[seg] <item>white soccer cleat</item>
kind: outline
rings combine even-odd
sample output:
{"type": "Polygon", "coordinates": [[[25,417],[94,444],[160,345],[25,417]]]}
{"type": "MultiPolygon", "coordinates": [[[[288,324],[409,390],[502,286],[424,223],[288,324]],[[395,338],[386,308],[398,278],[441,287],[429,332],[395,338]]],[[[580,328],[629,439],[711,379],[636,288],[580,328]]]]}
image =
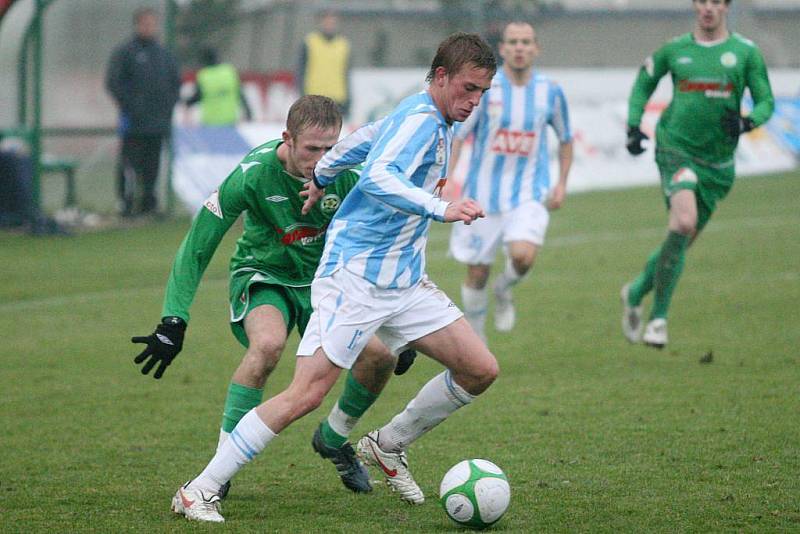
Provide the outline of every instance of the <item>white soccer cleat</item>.
{"type": "Polygon", "coordinates": [[[649,346],[661,349],[667,344],[667,320],[659,317],[648,322],[642,339],[645,344],[649,346]]]}
{"type": "Polygon", "coordinates": [[[200,489],[190,489],[186,487],[190,484],[188,482],[177,491],[172,500],[171,510],[178,514],[183,515],[190,520],[221,523],[225,521],[221,514],[220,499],[219,495],[215,494],[206,495],[200,489]]]}
{"type": "Polygon", "coordinates": [[[386,452],[381,449],[378,443],[378,431],[375,430],[362,437],[357,444],[358,455],[365,464],[374,466],[380,469],[383,473],[389,486],[400,495],[401,499],[409,503],[417,505],[423,504],[425,499],[422,491],[414,480],[408,469],[408,465],[405,452],[396,453],[386,452]]]}
{"type": "Polygon", "coordinates": [[[515,311],[511,289],[509,288],[504,291],[499,291],[495,285],[494,289],[495,299],[495,327],[498,332],[508,332],[512,330],[515,324],[515,311]]]}
{"type": "Polygon", "coordinates": [[[631,306],[628,299],[630,284],[628,283],[623,286],[621,290],[621,298],[623,306],[622,325],[623,334],[630,343],[637,343],[641,341],[643,324],[642,318],[643,314],[643,305],[631,306]]]}

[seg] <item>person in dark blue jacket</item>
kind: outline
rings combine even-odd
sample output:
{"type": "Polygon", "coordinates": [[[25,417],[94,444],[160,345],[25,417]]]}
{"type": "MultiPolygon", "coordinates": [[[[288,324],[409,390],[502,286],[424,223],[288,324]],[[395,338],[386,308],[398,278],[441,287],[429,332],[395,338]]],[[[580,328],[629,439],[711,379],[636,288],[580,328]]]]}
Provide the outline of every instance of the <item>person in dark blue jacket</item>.
{"type": "Polygon", "coordinates": [[[135,34],[132,38],[115,49],[109,62],[106,78],[106,87],[119,108],[119,131],[121,142],[118,171],[118,190],[124,216],[153,212],[157,209],[156,184],[159,171],[161,150],[163,141],[170,131],[172,110],[179,97],[180,79],[178,65],[173,55],[158,42],[159,16],[152,8],[141,8],[134,13],[135,34]]]}

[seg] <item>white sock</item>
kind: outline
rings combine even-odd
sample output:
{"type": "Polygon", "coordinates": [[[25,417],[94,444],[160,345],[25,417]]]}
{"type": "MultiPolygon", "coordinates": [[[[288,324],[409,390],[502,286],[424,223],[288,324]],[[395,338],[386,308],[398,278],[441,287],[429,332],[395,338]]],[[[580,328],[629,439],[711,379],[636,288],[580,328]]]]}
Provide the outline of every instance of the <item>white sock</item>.
{"type": "Polygon", "coordinates": [[[494,288],[497,293],[506,293],[524,277],[516,271],[510,258],[506,257],[505,268],[503,272],[495,281],[494,288]]]}
{"type": "Polygon", "coordinates": [[[223,443],[229,438],[230,434],[226,432],[221,428],[220,429],[218,443],[216,451],[218,452],[223,443]]]}
{"type": "Polygon", "coordinates": [[[475,331],[481,338],[485,338],[484,328],[488,305],[488,293],[486,288],[480,289],[474,289],[462,284],[461,288],[462,304],[465,317],[475,331]]]}
{"type": "Polygon", "coordinates": [[[423,434],[437,425],[458,409],[470,403],[475,397],[467,392],[452,380],[451,372],[447,370],[436,376],[423,386],[416,396],[406,407],[404,411],[397,415],[385,426],[379,430],[379,445],[382,450],[389,452],[398,452],[404,449],[423,434]]]}
{"type": "Polygon", "coordinates": [[[220,487],[230,480],[241,468],[263,450],[266,446],[277,435],[259,418],[254,407],[243,417],[230,434],[229,438],[221,444],[216,454],[199,476],[194,479],[189,485],[190,488],[195,488],[214,493],[218,493],[220,487]]]}
{"type": "Polygon", "coordinates": [[[332,430],[341,436],[348,437],[358,422],[360,418],[351,416],[341,410],[337,401],[328,416],[327,420],[332,430]]]}

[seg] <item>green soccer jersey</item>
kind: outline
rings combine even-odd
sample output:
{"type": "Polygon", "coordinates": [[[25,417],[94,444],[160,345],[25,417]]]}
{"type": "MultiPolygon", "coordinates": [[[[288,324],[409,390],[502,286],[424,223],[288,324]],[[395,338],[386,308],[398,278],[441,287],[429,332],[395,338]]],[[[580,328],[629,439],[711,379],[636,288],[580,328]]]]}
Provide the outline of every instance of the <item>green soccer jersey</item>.
{"type": "Polygon", "coordinates": [[[640,71],[629,100],[628,126],[639,126],[647,102],[660,80],[667,72],[671,73],[673,84],[673,99],[659,120],[656,132],[656,146],[682,152],[711,165],[726,165],[731,163],[738,140],[730,137],[722,128],[722,118],[727,110],[739,111],[744,89],[748,87],[755,103],[750,117],[758,127],[768,120],[774,110],[774,101],[763,57],[753,42],[735,33],[724,41],[711,45],[705,45],[696,41],[690,32],[667,43],[646,60],[640,71]]]}
{"type": "Polygon", "coordinates": [[[189,322],[188,311],[202,276],[223,236],[240,214],[244,211],[244,229],[230,263],[231,276],[259,272],[265,282],[294,287],[310,286],[324,246],[325,232],[330,221],[345,196],[356,183],[359,174],[347,170],[333,183],[328,186],[323,197],[307,215],[301,215],[301,208],[304,201],[300,196],[304,181],[287,173],[277,156],[277,148],[283,141],[274,140],[253,149],[204,203],[179,249],[169,277],[161,316],[178,316],[189,322]]]}

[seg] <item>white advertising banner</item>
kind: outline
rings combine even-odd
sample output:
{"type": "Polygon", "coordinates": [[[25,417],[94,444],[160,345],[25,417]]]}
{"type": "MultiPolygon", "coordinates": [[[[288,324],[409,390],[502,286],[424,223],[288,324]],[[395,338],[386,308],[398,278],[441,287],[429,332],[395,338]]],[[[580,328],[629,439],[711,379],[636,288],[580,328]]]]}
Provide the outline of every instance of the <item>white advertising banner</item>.
{"type": "MultiPolygon", "coordinates": [[[[639,157],[630,156],[625,149],[625,137],[628,96],[637,72],[633,69],[542,69],[545,73],[562,86],[568,100],[571,126],[574,137],[574,161],[569,180],[569,191],[617,188],[658,183],[652,143],[647,143],[647,152],[639,157]]],[[[281,135],[283,124],[278,122],[248,123],[228,128],[206,128],[194,126],[176,126],[174,136],[173,185],[178,196],[194,213],[251,148],[281,135]]],[[[779,107],[768,125],[742,136],[736,155],[737,175],[761,174],[791,169],[797,166],[800,148],[800,70],[771,70],[770,77],[779,107]]],[[[352,110],[349,122],[343,127],[343,135],[366,123],[386,115],[405,97],[425,88],[426,69],[355,69],[351,78],[352,110]]],[[[648,104],[641,129],[652,138],[656,122],[671,97],[671,82],[664,78],[648,104]]],[[[456,194],[468,160],[468,154],[463,154],[459,166],[450,175],[453,179],[446,193],[456,194]]],[[[557,177],[557,143],[554,137],[550,142],[552,175],[557,177]]]]}
{"type": "MultiPolygon", "coordinates": [[[[569,188],[572,192],[603,188],[614,188],[658,183],[652,143],[648,144],[647,152],[638,157],[629,156],[625,148],[627,100],[636,75],[637,69],[543,69],[542,72],[560,84],[567,97],[575,148],[573,165],[570,175],[569,188]]],[[[422,69],[362,69],[354,71],[352,79],[353,108],[352,120],[355,126],[386,115],[399,100],[424,88],[426,71],[422,69]]],[[[736,155],[738,175],[766,173],[790,169],[797,165],[796,155],[768,128],[761,128],[742,137],[736,155]]],[[[672,90],[671,83],[665,76],[648,104],[641,129],[652,138],[654,128],[660,114],[669,102],[672,90]]],[[[775,96],[796,96],[800,87],[800,70],[774,70],[769,72],[775,96]]],[[[550,144],[553,165],[557,165],[555,154],[557,144],[554,137],[550,144]]],[[[463,175],[463,164],[451,174],[458,181],[463,175]]],[[[462,157],[460,162],[466,162],[468,157],[462,157]]]]}
{"type": "Polygon", "coordinates": [[[179,126],[173,128],[173,145],[174,155],[172,169],[172,180],[173,188],[177,196],[193,213],[200,209],[204,201],[232,171],[246,154],[254,147],[281,136],[283,129],[279,123],[248,123],[237,126],[223,127],[179,126]]]}

